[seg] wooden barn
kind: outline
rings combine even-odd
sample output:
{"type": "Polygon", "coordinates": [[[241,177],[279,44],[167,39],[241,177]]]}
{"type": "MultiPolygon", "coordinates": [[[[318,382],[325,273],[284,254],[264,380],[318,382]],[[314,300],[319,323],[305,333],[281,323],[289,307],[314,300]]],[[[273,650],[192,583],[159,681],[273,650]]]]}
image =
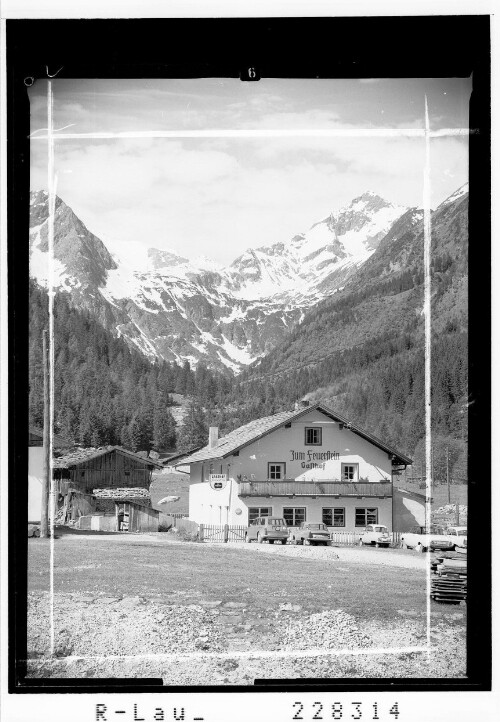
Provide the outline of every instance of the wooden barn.
{"type": "Polygon", "coordinates": [[[55,459],[53,463],[54,471],[54,479],[58,481],[69,481],[72,487],[84,493],[93,493],[94,489],[140,488],[148,490],[152,480],[153,470],[163,468],[161,464],[150,458],[124,449],[117,446],[110,446],[96,449],[79,449],[55,459]]]}

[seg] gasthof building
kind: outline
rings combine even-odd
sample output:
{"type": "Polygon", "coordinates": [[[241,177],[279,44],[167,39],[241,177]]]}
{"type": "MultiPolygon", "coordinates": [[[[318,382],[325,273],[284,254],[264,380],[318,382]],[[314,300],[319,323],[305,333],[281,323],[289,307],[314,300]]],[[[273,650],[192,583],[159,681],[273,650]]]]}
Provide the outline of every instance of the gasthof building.
{"type": "Polygon", "coordinates": [[[291,527],[303,521],[323,522],[334,530],[355,531],[371,523],[385,524],[390,531],[404,531],[416,524],[425,524],[425,496],[394,487],[394,480],[412,460],[370,433],[361,429],[321,403],[299,402],[293,411],[286,411],[250,422],[219,439],[217,429],[212,426],[208,445],[179,461],[178,466],[190,467],[189,518],[199,523],[212,524],[245,525],[258,516],[282,516],[291,527]]]}

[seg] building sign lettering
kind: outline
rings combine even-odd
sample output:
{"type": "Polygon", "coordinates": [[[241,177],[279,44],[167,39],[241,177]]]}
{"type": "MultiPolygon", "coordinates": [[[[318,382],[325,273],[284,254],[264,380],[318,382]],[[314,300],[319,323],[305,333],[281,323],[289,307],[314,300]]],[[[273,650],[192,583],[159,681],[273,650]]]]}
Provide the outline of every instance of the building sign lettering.
{"type": "Polygon", "coordinates": [[[227,478],[225,474],[210,474],[210,485],[212,489],[217,490],[221,490],[225,488],[227,482],[227,478]]]}
{"type": "MultiPolygon", "coordinates": [[[[310,450],[304,451],[299,451],[291,450],[291,457],[290,461],[318,462],[324,462],[332,460],[339,460],[340,458],[339,452],[335,451],[318,452],[310,450]]],[[[310,467],[314,469],[318,467],[310,467]]]]}

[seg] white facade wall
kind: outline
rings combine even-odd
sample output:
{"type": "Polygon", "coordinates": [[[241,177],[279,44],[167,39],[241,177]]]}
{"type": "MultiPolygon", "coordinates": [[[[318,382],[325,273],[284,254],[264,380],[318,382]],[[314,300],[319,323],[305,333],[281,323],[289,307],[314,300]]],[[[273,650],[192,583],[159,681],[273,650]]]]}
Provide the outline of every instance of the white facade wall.
{"type": "Polygon", "coordinates": [[[40,522],[41,510],[42,486],[44,474],[44,451],[43,447],[28,447],[28,522],[40,522]]]}
{"type": "Polygon", "coordinates": [[[339,423],[333,421],[315,408],[309,413],[292,422],[290,429],[282,427],[241,449],[239,455],[222,460],[214,460],[191,464],[191,478],[192,482],[209,481],[209,473],[224,473],[236,479],[240,476],[262,481],[268,480],[268,463],[285,463],[285,478],[297,480],[341,480],[342,463],[358,464],[359,473],[358,478],[371,482],[377,482],[391,479],[391,463],[388,453],[347,429],[339,430],[339,423]],[[305,431],[306,427],[322,429],[322,444],[318,446],[305,446],[305,431]],[[335,458],[326,461],[317,456],[326,452],[339,455],[335,458]]]}
{"type": "Polygon", "coordinates": [[[189,519],[199,523],[214,524],[247,525],[248,513],[238,497],[238,484],[234,480],[229,479],[224,489],[213,490],[208,482],[191,484],[189,492],[189,519]],[[236,512],[239,508],[240,513],[236,512]]]}
{"type": "Polygon", "coordinates": [[[245,480],[266,481],[268,477],[268,463],[285,463],[285,479],[300,481],[328,480],[333,481],[342,481],[342,464],[357,464],[357,480],[371,482],[390,481],[392,464],[389,454],[346,428],[340,430],[338,422],[334,422],[317,409],[313,409],[292,423],[290,428],[281,427],[240,450],[239,454],[224,459],[191,464],[191,479],[189,509],[189,518],[199,523],[214,524],[248,525],[248,507],[272,507],[272,515],[283,516],[283,508],[294,507],[306,507],[306,521],[317,522],[322,521],[322,508],[345,508],[345,526],[338,530],[355,531],[355,508],[378,508],[378,523],[385,524],[392,531],[392,499],[342,497],[338,498],[318,496],[299,497],[238,497],[239,481],[245,480]],[[305,427],[322,428],[322,445],[305,445],[305,427]],[[211,474],[227,474],[228,482],[223,490],[215,490],[210,487],[209,480],[211,474]]]}
{"type": "Polygon", "coordinates": [[[237,493],[237,483],[233,481],[233,492],[230,496],[220,491],[213,491],[208,483],[193,484],[190,489],[189,518],[199,523],[212,524],[248,525],[249,513],[249,508],[271,508],[273,516],[283,517],[283,508],[301,507],[306,509],[306,521],[313,522],[321,522],[323,518],[323,508],[344,508],[345,527],[335,527],[340,531],[355,531],[355,509],[360,508],[376,508],[378,512],[378,523],[386,525],[392,531],[392,499],[371,498],[365,497],[361,498],[343,497],[335,498],[326,496],[313,498],[309,496],[288,498],[289,497],[250,497],[238,498],[237,493]]]}
{"type": "Polygon", "coordinates": [[[393,494],[394,516],[394,531],[411,531],[414,526],[425,526],[426,515],[425,498],[423,495],[419,496],[413,493],[403,489],[394,488],[393,494]]]}

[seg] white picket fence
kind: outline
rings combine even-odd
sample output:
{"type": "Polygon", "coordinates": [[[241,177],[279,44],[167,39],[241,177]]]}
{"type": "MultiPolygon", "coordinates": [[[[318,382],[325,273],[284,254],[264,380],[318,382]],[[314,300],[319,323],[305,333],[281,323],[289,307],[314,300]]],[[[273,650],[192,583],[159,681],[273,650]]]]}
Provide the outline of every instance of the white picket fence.
{"type": "MultiPolygon", "coordinates": [[[[222,542],[244,542],[247,527],[243,526],[229,525],[216,525],[200,524],[198,527],[198,537],[201,541],[222,542]]],[[[358,531],[334,531],[330,528],[330,536],[332,544],[342,546],[353,546],[358,544],[360,538],[363,533],[362,528],[358,531]]],[[[401,536],[401,532],[394,532],[391,534],[393,546],[399,546],[401,536]]],[[[184,520],[178,520],[175,526],[180,526],[184,520]]],[[[188,523],[194,525],[194,521],[188,523]]]]}

